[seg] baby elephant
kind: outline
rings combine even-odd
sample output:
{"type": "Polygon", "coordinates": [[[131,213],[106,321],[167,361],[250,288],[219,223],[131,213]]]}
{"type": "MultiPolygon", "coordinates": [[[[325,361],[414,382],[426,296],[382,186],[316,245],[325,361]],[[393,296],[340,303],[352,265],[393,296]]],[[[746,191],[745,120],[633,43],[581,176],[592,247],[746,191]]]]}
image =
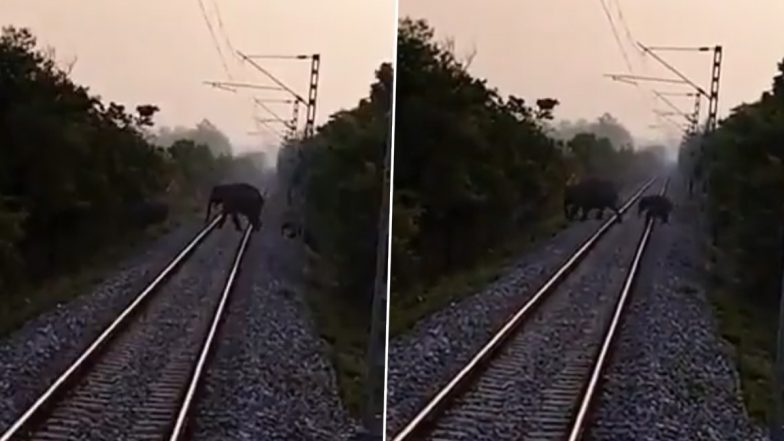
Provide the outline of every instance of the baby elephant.
{"type": "Polygon", "coordinates": [[[212,188],[208,204],[207,216],[205,222],[209,221],[211,209],[213,205],[221,204],[224,215],[217,227],[221,228],[227,217],[231,216],[233,223],[238,231],[242,231],[237,215],[240,214],[244,215],[252,226],[254,231],[259,231],[261,224],[260,216],[264,203],[264,198],[254,186],[243,183],[235,183],[231,184],[219,185],[212,188]]]}
{"type": "Polygon", "coordinates": [[[319,248],[312,234],[300,224],[290,221],[285,221],[281,227],[281,233],[285,238],[290,239],[301,238],[304,243],[312,250],[317,253],[319,253],[319,248]]]}
{"type": "Polygon", "coordinates": [[[663,224],[668,223],[669,215],[673,207],[673,205],[667,197],[660,195],[651,195],[641,198],[638,204],[638,215],[640,215],[644,212],[646,212],[646,220],[653,218],[659,218],[663,224]]]}

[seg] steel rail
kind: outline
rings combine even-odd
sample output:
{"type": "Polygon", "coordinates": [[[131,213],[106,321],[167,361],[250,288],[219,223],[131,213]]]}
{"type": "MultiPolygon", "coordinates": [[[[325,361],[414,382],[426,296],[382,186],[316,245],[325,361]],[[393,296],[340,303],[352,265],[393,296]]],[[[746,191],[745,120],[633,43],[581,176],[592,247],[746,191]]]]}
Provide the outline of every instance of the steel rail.
{"type": "MultiPolygon", "coordinates": [[[[422,429],[426,420],[432,417],[442,409],[447,399],[454,394],[458,387],[463,385],[471,374],[475,373],[479,365],[490,357],[532,311],[534,307],[539,305],[547,293],[562,280],[611,227],[617,219],[617,215],[614,214],[575,251],[572,255],[536,292],[523,306],[519,308],[477,353],[472,358],[410,421],[393,437],[391,441],[401,441],[411,439],[416,432],[422,429]]],[[[623,214],[652,185],[656,178],[652,178],[637,190],[619,210],[623,214]]]]}
{"type": "Polygon", "coordinates": [[[232,268],[226,282],[220,301],[216,308],[211,325],[206,337],[187,390],[171,433],[169,437],[169,441],[177,441],[185,439],[185,433],[187,418],[190,410],[193,404],[195,394],[201,380],[206,363],[213,346],[213,342],[223,315],[224,310],[229,298],[230,293],[234,285],[239,268],[252,232],[252,225],[247,225],[243,238],[237,250],[232,268]]]}
{"type": "MultiPolygon", "coordinates": [[[[568,439],[568,441],[580,441],[587,426],[587,415],[590,407],[597,393],[599,381],[606,366],[610,349],[615,338],[620,321],[639,269],[643,254],[647,246],[653,227],[653,218],[647,221],[646,227],[641,237],[633,260],[617,302],[613,316],[608,326],[602,346],[596,358],[578,410],[574,418],[568,439]]],[[[660,195],[665,195],[669,182],[668,178],[663,186],[660,195]]]]}
{"type": "Polygon", "coordinates": [[[130,315],[137,310],[139,306],[158,286],[195,248],[215,227],[224,215],[220,214],[214,218],[212,222],[203,228],[188,244],[156,277],[114,320],[62,374],[56,378],[52,384],[0,437],[0,441],[8,441],[18,434],[20,430],[28,424],[34,416],[38,415],[43,407],[51,401],[54,395],[61,391],[64,384],[73,379],[77,372],[82,370],[91,357],[115,335],[119,327],[125,323],[130,315]]]}

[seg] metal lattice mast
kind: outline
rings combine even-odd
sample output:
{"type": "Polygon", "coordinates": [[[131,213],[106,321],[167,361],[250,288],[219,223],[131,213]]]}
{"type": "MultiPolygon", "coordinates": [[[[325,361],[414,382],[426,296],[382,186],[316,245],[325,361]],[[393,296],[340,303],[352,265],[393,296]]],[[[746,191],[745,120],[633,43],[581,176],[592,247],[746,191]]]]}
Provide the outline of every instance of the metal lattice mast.
{"type": "Polygon", "coordinates": [[[292,128],[290,133],[291,139],[295,139],[297,135],[296,130],[299,124],[299,101],[294,100],[293,104],[292,117],[290,124],[292,128]]]}
{"type": "Polygon", "coordinates": [[[714,47],[714,52],[711,76],[711,80],[709,98],[708,119],[706,125],[706,132],[709,133],[716,129],[717,125],[718,101],[719,85],[722,55],[722,46],[719,45],[714,47]]]}
{"type": "Polygon", "coordinates": [[[304,137],[309,138],[313,136],[315,132],[315,126],[316,104],[320,66],[320,54],[313,54],[311,58],[311,66],[309,86],[307,105],[306,120],[304,132],[304,137]]]}
{"type": "Polygon", "coordinates": [[[701,94],[695,94],[695,98],[694,109],[692,115],[692,123],[691,134],[697,133],[699,129],[699,118],[701,102],[701,94]]]}

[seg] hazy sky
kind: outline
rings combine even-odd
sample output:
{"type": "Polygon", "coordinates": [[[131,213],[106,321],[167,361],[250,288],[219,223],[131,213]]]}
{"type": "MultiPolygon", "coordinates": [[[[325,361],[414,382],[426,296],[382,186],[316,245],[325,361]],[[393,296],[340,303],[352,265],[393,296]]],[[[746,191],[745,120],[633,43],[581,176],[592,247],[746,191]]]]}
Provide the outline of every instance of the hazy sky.
{"type": "MultiPolygon", "coordinates": [[[[254,110],[250,90],[236,95],[201,84],[206,80],[229,80],[200,9],[200,0],[88,0],[70,1],[46,0],[1,0],[0,5],[0,24],[30,27],[41,43],[53,46],[62,65],[77,56],[72,77],[103,97],[129,105],[153,103],[162,108],[156,119],[159,124],[191,126],[207,117],[239,144],[257,145],[277,140],[273,135],[262,138],[248,136],[247,132],[257,130],[252,117],[254,110]]],[[[323,122],[336,110],[353,106],[368,93],[375,69],[383,62],[392,60],[395,41],[395,4],[393,0],[201,0],[235,81],[272,85],[271,81],[231,56],[226,37],[234,48],[249,54],[279,54],[320,53],[322,60],[318,95],[317,122],[323,122]],[[223,24],[222,34],[215,5],[219,3],[219,11],[223,24]]],[[[309,66],[307,62],[265,60],[260,63],[303,96],[307,96],[309,66]]],[[[273,104],[273,110],[288,119],[291,115],[291,104],[273,104]]],[[[286,98],[285,94],[275,91],[255,91],[258,97],[286,98]]],[[[263,109],[257,109],[258,117],[268,118],[263,109]]],[[[304,123],[304,107],[300,118],[304,123]]]]}
{"type": "MultiPolygon", "coordinates": [[[[637,136],[662,137],[662,131],[646,127],[657,122],[651,108],[670,111],[665,104],[653,101],[650,92],[640,92],[634,87],[602,77],[606,73],[624,73],[628,71],[600,0],[495,0],[489,1],[423,0],[400,0],[400,15],[427,19],[435,28],[439,38],[454,37],[458,54],[468,54],[475,46],[477,53],[469,69],[475,74],[486,78],[504,94],[513,93],[531,101],[541,97],[554,97],[562,101],[555,116],[565,118],[594,118],[606,110],[617,117],[637,136]]],[[[724,116],[737,104],[757,99],[763,90],[769,90],[777,62],[784,58],[784,37],[780,28],[784,15],[784,0],[757,0],[745,2],[730,0],[605,0],[635,73],[648,76],[674,76],[652,59],[645,60],[632,46],[618,13],[618,4],[632,39],[650,46],[723,46],[724,51],[719,96],[719,116],[724,116]]],[[[712,53],[662,52],[661,56],[707,90],[709,84],[712,53]]],[[[672,91],[689,91],[684,87],[646,82],[646,87],[672,91]]],[[[693,98],[670,98],[682,109],[691,111],[693,98]]],[[[703,118],[708,104],[703,102],[703,118]]]]}

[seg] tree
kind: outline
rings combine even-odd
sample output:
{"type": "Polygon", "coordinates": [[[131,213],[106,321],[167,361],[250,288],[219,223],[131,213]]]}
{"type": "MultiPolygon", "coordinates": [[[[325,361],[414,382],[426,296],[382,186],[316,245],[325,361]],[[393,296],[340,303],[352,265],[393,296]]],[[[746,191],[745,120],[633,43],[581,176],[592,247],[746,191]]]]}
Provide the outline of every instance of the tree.
{"type": "Polygon", "coordinates": [[[544,134],[542,121],[550,119],[558,101],[551,98],[537,100],[535,109],[530,108],[522,98],[511,96],[503,98],[483,80],[471,77],[447,46],[433,41],[434,32],[425,21],[405,18],[400,21],[398,37],[398,65],[394,214],[392,255],[393,263],[393,288],[398,292],[413,284],[434,280],[444,274],[472,264],[516,230],[520,223],[531,222],[548,215],[537,208],[552,204],[563,186],[565,165],[554,142],[544,134]]]}
{"type": "Polygon", "coordinates": [[[162,127],[153,138],[155,144],[168,147],[178,140],[183,139],[194,141],[194,143],[208,146],[214,156],[217,157],[223,155],[231,156],[233,151],[229,138],[212,123],[208,119],[204,119],[193,128],[176,127],[172,128],[162,127]]]}
{"type": "Polygon", "coordinates": [[[708,183],[708,208],[712,226],[712,235],[718,246],[730,257],[735,271],[729,279],[735,281],[739,291],[746,292],[750,303],[763,307],[774,307],[780,291],[784,211],[784,198],[781,191],[784,185],[784,80],[784,60],[778,65],[779,71],[774,78],[771,91],[763,93],[758,101],[733,108],[730,116],[720,122],[719,128],[704,140],[704,154],[698,147],[698,139],[692,152],[694,162],[701,165],[706,171],[708,183]]]}
{"type": "Polygon", "coordinates": [[[207,147],[177,145],[173,155],[147,141],[145,131],[153,125],[153,117],[159,109],[153,104],[138,105],[135,113],[130,113],[123,104],[112,102],[105,104],[86,87],[73,83],[67,73],[56,66],[49,53],[38,49],[36,40],[29,30],[8,27],[0,35],[0,149],[0,291],[13,293],[26,284],[34,284],[77,268],[128,233],[130,226],[123,219],[128,208],[152,198],[164,197],[171,182],[181,174],[191,179],[213,166],[207,147]]]}
{"type": "Polygon", "coordinates": [[[590,133],[595,135],[599,138],[604,138],[608,139],[616,150],[631,147],[635,144],[630,133],[615,117],[608,113],[604,113],[594,121],[579,120],[575,122],[565,121],[560,121],[555,127],[551,129],[551,136],[557,139],[568,141],[578,134],[583,133],[590,133]]]}
{"type": "Polygon", "coordinates": [[[430,287],[446,276],[470,269],[515,238],[524,237],[562,212],[561,199],[565,185],[570,178],[590,173],[604,175],[625,182],[634,170],[637,178],[649,171],[637,166],[640,159],[631,149],[631,134],[614,118],[606,113],[594,123],[580,123],[559,141],[550,135],[549,122],[560,102],[555,98],[539,98],[532,107],[522,96],[503,97],[484,80],[471,76],[452,53],[453,43],[439,44],[434,39],[434,31],[425,21],[403,18],[399,23],[397,77],[393,235],[391,249],[393,302],[404,302],[414,288],[430,287]]]}

